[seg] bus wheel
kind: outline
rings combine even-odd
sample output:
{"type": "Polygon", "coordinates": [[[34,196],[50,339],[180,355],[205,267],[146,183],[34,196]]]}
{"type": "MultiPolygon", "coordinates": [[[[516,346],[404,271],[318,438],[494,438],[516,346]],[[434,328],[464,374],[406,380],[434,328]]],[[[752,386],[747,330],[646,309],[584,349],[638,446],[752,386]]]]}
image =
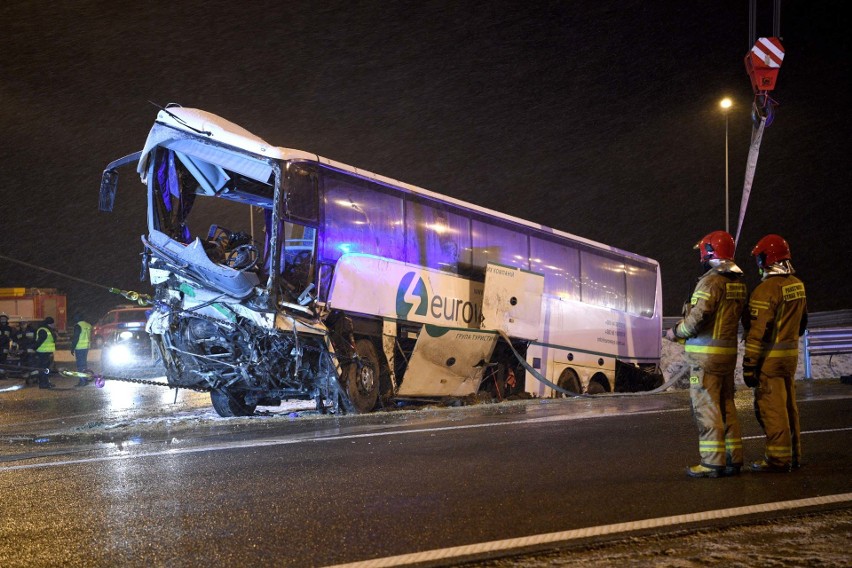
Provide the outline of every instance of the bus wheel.
{"type": "Polygon", "coordinates": [[[586,392],[593,395],[598,394],[609,392],[609,385],[607,380],[605,376],[600,374],[593,376],[588,385],[586,392]]]}
{"type": "MultiPolygon", "coordinates": [[[[581,391],[579,376],[575,370],[571,368],[567,368],[562,371],[557,382],[557,386],[572,393],[579,395],[581,391]]],[[[555,396],[558,398],[570,396],[557,391],[555,396]]]]}
{"type": "Polygon", "coordinates": [[[349,365],[347,390],[353,409],[356,413],[368,413],[375,407],[377,401],[380,382],[380,365],[375,349],[371,341],[367,339],[356,340],[355,349],[359,359],[349,365]]]}
{"type": "Polygon", "coordinates": [[[211,402],[218,415],[223,417],[250,416],[254,414],[256,408],[256,404],[250,405],[245,402],[245,393],[233,391],[230,392],[223,389],[211,391],[211,402]]]}

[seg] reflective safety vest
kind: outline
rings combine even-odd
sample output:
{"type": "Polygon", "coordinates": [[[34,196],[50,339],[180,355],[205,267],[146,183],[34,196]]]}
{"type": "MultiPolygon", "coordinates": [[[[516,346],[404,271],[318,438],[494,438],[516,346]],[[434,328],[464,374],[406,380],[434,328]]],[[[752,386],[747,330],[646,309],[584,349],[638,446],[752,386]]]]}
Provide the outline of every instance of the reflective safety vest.
{"type": "Polygon", "coordinates": [[[88,349],[90,346],[91,337],[92,325],[85,321],[81,321],[76,324],[80,327],[80,333],[76,344],[75,349],[88,349]]]}
{"type": "Polygon", "coordinates": [[[46,330],[47,336],[43,343],[36,349],[37,352],[44,353],[55,353],[55,342],[51,330],[47,327],[39,327],[36,333],[36,337],[41,330],[46,330]]]}

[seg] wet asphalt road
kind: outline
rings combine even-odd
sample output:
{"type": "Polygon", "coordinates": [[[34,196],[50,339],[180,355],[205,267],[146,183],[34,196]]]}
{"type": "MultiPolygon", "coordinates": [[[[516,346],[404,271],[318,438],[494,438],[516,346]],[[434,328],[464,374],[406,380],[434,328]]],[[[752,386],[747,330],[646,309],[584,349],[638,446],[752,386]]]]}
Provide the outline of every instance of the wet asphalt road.
{"type": "MultiPolygon", "coordinates": [[[[220,419],[211,411],[207,394],[181,391],[177,397],[167,388],[108,382],[104,389],[72,386],[76,379],[53,378],[60,388],[50,391],[30,387],[7,391],[16,381],[0,381],[0,566],[242,566],[253,564],[284,566],[321,566],[602,525],[851,492],[852,464],[852,388],[833,380],[799,385],[807,466],[789,475],[744,474],[735,479],[687,480],[682,468],[697,461],[695,433],[686,392],[637,397],[531,401],[453,408],[430,407],[337,418],[291,407],[250,418],[220,419]]],[[[751,413],[750,391],[737,393],[747,458],[757,459],[762,453],[760,430],[751,413]]]]}

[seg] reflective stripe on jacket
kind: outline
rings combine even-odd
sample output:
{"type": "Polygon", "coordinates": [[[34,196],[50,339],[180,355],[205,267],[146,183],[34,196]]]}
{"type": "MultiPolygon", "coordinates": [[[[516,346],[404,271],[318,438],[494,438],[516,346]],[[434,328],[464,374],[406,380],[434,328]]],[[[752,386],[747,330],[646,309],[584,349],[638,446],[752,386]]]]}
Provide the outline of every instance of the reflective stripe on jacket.
{"type": "Polygon", "coordinates": [[[783,376],[794,373],[798,360],[799,338],[803,331],[807,311],[805,287],[801,280],[792,275],[768,276],[753,292],[748,304],[746,341],[743,365],[759,367],[763,373],[773,376],[783,376]]]}
{"type": "Polygon", "coordinates": [[[685,352],[701,360],[735,365],[737,353],[737,339],[740,319],[746,302],[747,292],[745,284],[741,282],[742,274],[737,272],[720,272],[715,268],[710,270],[699,279],[683,318],[675,328],[678,336],[686,339],[685,344],[685,352]]]}

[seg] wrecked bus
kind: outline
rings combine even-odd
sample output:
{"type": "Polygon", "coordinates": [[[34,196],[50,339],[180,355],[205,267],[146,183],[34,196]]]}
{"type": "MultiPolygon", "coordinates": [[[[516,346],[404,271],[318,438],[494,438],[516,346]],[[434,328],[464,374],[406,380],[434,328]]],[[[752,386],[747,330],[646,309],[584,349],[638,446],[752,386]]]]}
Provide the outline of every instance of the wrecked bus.
{"type": "Polygon", "coordinates": [[[120,165],[135,163],[147,192],[147,234],[143,236],[143,264],[154,291],[147,328],[163,359],[169,387],[209,390],[214,408],[222,416],[243,416],[286,399],[315,399],[321,410],[364,413],[395,400],[422,398],[502,398],[645,389],[634,378],[659,377],[661,310],[660,269],[656,261],[439,194],[302,151],[273,146],[240,126],[201,110],[172,106],[160,110],[142,150],[108,164],[101,183],[100,208],[110,212],[114,202],[120,165]]]}

